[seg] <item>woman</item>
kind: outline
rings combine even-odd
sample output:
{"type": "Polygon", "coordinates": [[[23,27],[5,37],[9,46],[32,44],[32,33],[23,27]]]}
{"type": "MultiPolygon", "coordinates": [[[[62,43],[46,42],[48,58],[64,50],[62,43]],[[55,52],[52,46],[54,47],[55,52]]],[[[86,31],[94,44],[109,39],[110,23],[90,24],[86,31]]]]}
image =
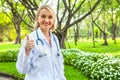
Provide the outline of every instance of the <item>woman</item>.
{"type": "Polygon", "coordinates": [[[52,8],[48,5],[42,5],[38,10],[36,17],[35,28],[35,30],[27,36],[23,43],[18,56],[18,59],[16,63],[17,70],[21,73],[26,73],[25,80],[66,80],[64,76],[64,70],[63,59],[62,55],[60,51],[59,43],[57,38],[52,32],[55,28],[55,14],[52,8]]]}

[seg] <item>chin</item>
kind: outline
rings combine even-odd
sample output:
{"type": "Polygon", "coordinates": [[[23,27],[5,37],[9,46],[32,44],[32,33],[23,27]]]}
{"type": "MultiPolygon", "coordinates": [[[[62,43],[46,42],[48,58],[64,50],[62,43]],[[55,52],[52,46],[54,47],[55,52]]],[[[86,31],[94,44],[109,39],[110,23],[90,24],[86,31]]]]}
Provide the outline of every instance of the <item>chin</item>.
{"type": "Polygon", "coordinates": [[[49,28],[45,28],[46,32],[47,31],[51,30],[49,28]]]}

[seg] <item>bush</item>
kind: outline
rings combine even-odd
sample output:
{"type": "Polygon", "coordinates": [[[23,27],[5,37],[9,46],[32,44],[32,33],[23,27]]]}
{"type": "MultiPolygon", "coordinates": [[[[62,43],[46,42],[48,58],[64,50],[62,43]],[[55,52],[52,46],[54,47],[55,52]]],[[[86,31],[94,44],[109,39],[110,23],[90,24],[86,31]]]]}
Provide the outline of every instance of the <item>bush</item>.
{"type": "Polygon", "coordinates": [[[66,55],[63,55],[64,59],[64,63],[68,65],[69,65],[73,64],[71,63],[74,58],[76,60],[78,57],[78,55],[73,53],[77,53],[80,52],[76,50],[78,49],[74,50],[72,49],[66,50],[68,49],[62,49],[62,52],[66,55]]]}
{"type": "Polygon", "coordinates": [[[80,70],[92,80],[120,80],[120,59],[119,57],[115,57],[111,55],[108,56],[108,55],[102,53],[100,54],[94,53],[84,52],[79,50],[73,49],[64,49],[66,50],[62,50],[63,56],[64,56],[64,60],[65,64],[67,64],[71,65],[80,70]]]}
{"type": "Polygon", "coordinates": [[[0,54],[0,62],[16,62],[17,58],[18,50],[7,50],[5,51],[1,51],[0,54]]]}

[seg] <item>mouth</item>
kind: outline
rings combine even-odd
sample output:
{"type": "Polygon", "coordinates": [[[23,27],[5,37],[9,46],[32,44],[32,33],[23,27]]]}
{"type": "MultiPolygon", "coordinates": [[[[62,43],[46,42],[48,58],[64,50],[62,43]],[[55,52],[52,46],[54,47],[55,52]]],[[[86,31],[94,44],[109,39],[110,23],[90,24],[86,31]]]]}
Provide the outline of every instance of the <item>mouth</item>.
{"type": "Polygon", "coordinates": [[[48,24],[44,24],[44,26],[50,26],[48,24]]]}
{"type": "Polygon", "coordinates": [[[43,23],[44,26],[49,26],[49,24],[47,23],[43,23]]]}

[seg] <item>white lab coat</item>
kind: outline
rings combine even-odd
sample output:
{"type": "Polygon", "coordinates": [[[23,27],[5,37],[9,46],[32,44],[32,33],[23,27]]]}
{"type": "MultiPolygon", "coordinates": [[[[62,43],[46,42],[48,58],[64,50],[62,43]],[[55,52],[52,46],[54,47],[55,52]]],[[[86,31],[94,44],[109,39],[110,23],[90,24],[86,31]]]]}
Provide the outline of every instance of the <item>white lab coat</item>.
{"type": "Polygon", "coordinates": [[[35,46],[31,51],[29,56],[27,56],[26,57],[25,52],[26,38],[23,42],[22,46],[18,55],[18,58],[16,63],[16,67],[18,71],[22,74],[26,73],[25,80],[66,80],[64,74],[64,72],[63,57],[60,51],[59,43],[57,37],[51,33],[50,32],[51,40],[51,47],[48,43],[46,39],[43,35],[42,31],[39,29],[37,29],[38,34],[40,39],[41,39],[44,44],[44,47],[41,42],[42,41],[37,42],[39,43],[39,48],[37,44],[36,45],[36,40],[38,39],[36,34],[36,30],[34,31],[29,35],[30,39],[34,40],[35,42],[35,46]],[[58,52],[59,52],[60,56],[57,55],[58,52]],[[57,45],[59,49],[59,51],[57,49],[57,45]],[[55,43],[55,41],[56,40],[57,43],[55,43]],[[55,38],[55,40],[53,39],[55,38]]]}

